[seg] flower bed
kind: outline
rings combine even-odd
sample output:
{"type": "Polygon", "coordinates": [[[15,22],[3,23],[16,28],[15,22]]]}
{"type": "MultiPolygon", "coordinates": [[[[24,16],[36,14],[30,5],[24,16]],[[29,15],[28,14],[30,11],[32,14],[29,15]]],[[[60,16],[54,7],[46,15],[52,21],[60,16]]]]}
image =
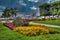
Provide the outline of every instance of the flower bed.
{"type": "Polygon", "coordinates": [[[10,28],[11,30],[12,28],[14,32],[18,32],[26,36],[33,36],[45,34],[53,34],[57,32],[53,29],[51,29],[45,26],[46,25],[37,24],[39,23],[34,23],[30,22],[30,24],[25,18],[24,20],[20,19],[16,20],[15,20],[11,23],[12,22],[4,23],[4,25],[10,28]]]}
{"type": "Polygon", "coordinates": [[[14,30],[12,31],[18,32],[26,36],[33,36],[45,34],[55,33],[55,31],[46,27],[36,26],[21,26],[14,28],[14,30]]]}
{"type": "Polygon", "coordinates": [[[15,27],[15,25],[13,23],[9,22],[5,23],[3,24],[11,29],[14,29],[15,27]]]}
{"type": "Polygon", "coordinates": [[[23,26],[19,26],[15,27],[15,25],[13,23],[10,22],[6,23],[3,24],[11,29],[13,29],[14,32],[18,32],[26,36],[33,36],[45,34],[53,34],[57,32],[53,29],[49,28],[44,25],[33,25],[23,26]]]}

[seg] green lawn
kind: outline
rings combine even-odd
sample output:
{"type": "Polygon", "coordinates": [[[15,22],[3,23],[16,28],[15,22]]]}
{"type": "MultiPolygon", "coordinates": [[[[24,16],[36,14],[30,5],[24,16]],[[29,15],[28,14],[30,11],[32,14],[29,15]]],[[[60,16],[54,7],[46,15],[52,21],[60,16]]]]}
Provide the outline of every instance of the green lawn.
{"type": "MultiPolygon", "coordinates": [[[[60,40],[60,33],[58,34],[48,34],[36,36],[30,37],[24,36],[18,33],[14,32],[8,28],[2,25],[4,24],[0,23],[0,40],[60,40]]],[[[54,28],[55,30],[60,32],[60,28],[54,28]]]]}
{"type": "Polygon", "coordinates": [[[56,25],[60,25],[60,20],[47,20],[45,21],[34,21],[37,23],[49,24],[56,25]]]}

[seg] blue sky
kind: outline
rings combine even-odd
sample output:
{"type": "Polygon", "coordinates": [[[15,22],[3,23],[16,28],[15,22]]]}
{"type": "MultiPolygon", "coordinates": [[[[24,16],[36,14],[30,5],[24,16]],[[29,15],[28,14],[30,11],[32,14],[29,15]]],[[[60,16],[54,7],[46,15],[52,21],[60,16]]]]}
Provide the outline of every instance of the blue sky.
{"type": "MultiPolygon", "coordinates": [[[[40,4],[44,2],[49,2],[49,0],[0,0],[0,11],[4,10],[6,7],[12,7],[13,9],[13,7],[17,8],[19,12],[28,13],[37,12],[37,9],[40,4]]],[[[54,0],[50,0],[52,1],[54,0]]]]}

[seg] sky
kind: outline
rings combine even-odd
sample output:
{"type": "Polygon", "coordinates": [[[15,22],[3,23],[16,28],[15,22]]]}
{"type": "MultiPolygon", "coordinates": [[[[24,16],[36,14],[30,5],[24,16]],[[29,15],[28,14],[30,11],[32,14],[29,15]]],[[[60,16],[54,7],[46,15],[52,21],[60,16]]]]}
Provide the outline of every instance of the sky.
{"type": "Polygon", "coordinates": [[[39,5],[45,2],[48,2],[49,4],[49,1],[56,1],[54,0],[0,0],[0,11],[4,10],[6,7],[13,8],[17,8],[19,12],[27,14],[29,13],[33,13],[37,12],[39,5]]]}

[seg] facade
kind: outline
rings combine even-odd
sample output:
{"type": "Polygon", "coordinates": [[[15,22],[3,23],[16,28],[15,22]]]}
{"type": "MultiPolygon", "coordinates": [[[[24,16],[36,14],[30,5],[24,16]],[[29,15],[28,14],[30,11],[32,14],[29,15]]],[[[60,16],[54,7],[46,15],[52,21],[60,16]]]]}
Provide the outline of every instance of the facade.
{"type": "Polygon", "coordinates": [[[1,17],[3,12],[0,12],[0,17],[1,17]]]}
{"type": "Polygon", "coordinates": [[[37,10],[36,16],[40,16],[40,11],[38,7],[37,10]]]}

